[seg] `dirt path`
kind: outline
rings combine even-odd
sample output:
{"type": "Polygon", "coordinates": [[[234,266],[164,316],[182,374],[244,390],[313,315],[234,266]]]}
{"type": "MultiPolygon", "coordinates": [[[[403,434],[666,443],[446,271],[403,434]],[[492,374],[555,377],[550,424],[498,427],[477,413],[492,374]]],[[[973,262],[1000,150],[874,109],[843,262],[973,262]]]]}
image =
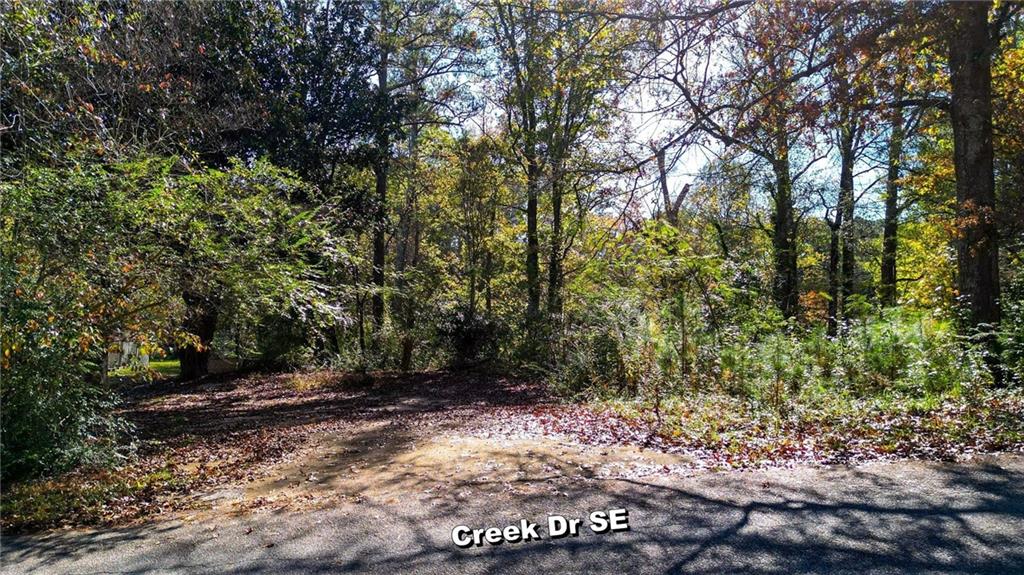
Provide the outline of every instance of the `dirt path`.
{"type": "Polygon", "coordinates": [[[206,460],[189,463],[211,472],[226,471],[229,477],[195,494],[201,505],[175,517],[197,518],[226,513],[249,512],[264,508],[298,510],[355,502],[389,503],[403,498],[431,504],[440,498],[466,500],[483,496],[509,498],[547,493],[560,494],[565,484],[616,478],[638,478],[690,469],[691,458],[590,436],[585,441],[575,434],[553,433],[543,425],[548,419],[570,417],[583,408],[560,405],[546,395],[541,387],[512,380],[471,374],[437,373],[403,377],[380,375],[372,381],[316,375],[312,381],[292,376],[209,384],[186,393],[142,399],[133,416],[153,441],[176,441],[191,445],[190,438],[202,438],[204,443],[259,442],[246,434],[273,428],[277,440],[288,444],[238,478],[231,474],[236,461],[212,447],[206,460]]]}
{"type": "MultiPolygon", "coordinates": [[[[645,425],[554,399],[542,385],[501,376],[464,372],[443,372],[358,376],[318,372],[215,380],[182,388],[169,384],[140,388],[135,394],[130,412],[156,462],[170,461],[190,479],[189,491],[168,493],[150,505],[161,518],[197,520],[227,514],[242,514],[264,509],[294,511],[365,502],[384,504],[398,500],[435,505],[441,500],[467,501],[483,497],[510,502],[525,496],[568,493],[565,487],[611,479],[652,481],[691,476],[722,461],[722,454],[683,449],[652,436],[645,425]]],[[[148,512],[136,517],[148,521],[155,516],[148,512]]]]}
{"type": "Polygon", "coordinates": [[[390,502],[399,497],[411,497],[429,501],[440,497],[473,498],[483,495],[513,497],[544,492],[558,493],[561,483],[620,477],[641,477],[662,469],[687,463],[685,458],[629,446],[601,447],[584,445],[569,439],[499,437],[469,432],[454,426],[422,426],[410,430],[398,423],[372,423],[359,426],[347,432],[322,434],[313,438],[309,447],[273,469],[268,477],[252,482],[233,495],[244,501],[322,501],[340,498],[355,501],[368,500],[390,502]]]}

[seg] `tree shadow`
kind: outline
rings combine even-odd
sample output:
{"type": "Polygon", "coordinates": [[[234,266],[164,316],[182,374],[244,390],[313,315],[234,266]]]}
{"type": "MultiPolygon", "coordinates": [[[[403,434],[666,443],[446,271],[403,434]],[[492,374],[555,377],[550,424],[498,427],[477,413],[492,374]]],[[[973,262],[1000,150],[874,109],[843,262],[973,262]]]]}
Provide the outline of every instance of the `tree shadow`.
{"type": "MultiPolygon", "coordinates": [[[[675,480],[572,478],[559,486],[568,496],[544,492],[503,499],[487,488],[500,482],[467,481],[426,504],[368,502],[309,512],[283,512],[235,518],[217,526],[217,542],[199,525],[122,530],[107,535],[64,534],[55,539],[5,541],[5,555],[17,563],[32,558],[41,572],[89,573],[162,571],[232,573],[525,573],[548,572],[681,573],[896,573],[999,574],[1024,572],[1024,463],[1018,459],[1008,468],[992,463],[973,465],[927,464],[880,465],[862,468],[707,474],[675,480]],[[449,539],[451,528],[462,523],[474,527],[505,526],[524,518],[541,524],[551,512],[584,519],[590,511],[620,507],[629,510],[630,531],[597,535],[584,527],[579,537],[464,549],[456,548],[449,539]],[[99,550],[117,559],[103,569],[68,561],[99,550]],[[453,492],[464,487],[476,489],[475,497],[455,497],[453,492]],[[172,541],[161,546],[145,544],[161,536],[172,541]]],[[[552,477],[534,476],[520,481],[545,482],[552,477]]],[[[557,457],[543,456],[552,467],[560,464],[557,457]]]]}
{"type": "Polygon", "coordinates": [[[453,416],[465,411],[516,405],[532,405],[550,400],[542,385],[499,376],[467,372],[427,372],[412,374],[376,373],[369,381],[345,374],[332,374],[329,381],[312,390],[296,390],[288,381],[293,375],[285,374],[229,380],[216,380],[186,387],[161,386],[158,391],[135,391],[125,415],[136,425],[141,439],[162,442],[186,442],[194,438],[214,439],[239,433],[295,427],[328,422],[359,423],[436,413],[453,416]]]}

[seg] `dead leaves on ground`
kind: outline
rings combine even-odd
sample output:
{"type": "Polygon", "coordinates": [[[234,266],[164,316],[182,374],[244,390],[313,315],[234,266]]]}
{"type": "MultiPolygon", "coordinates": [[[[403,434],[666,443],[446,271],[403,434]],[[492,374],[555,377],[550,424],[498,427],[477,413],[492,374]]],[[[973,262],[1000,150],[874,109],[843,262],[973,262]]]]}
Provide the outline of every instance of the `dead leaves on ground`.
{"type": "Polygon", "coordinates": [[[407,375],[384,374],[356,381],[329,373],[302,376],[300,386],[293,375],[260,375],[177,389],[169,388],[135,397],[126,413],[138,426],[141,446],[136,457],[127,465],[107,470],[80,470],[52,479],[5,486],[2,498],[2,527],[6,533],[65,526],[121,524],[162,513],[209,505],[199,497],[219,485],[253,480],[270,472],[273,464],[297,452],[315,432],[340,431],[355,425],[380,420],[414,433],[432,433],[443,427],[489,439],[559,436],[584,445],[604,446],[627,445],[687,456],[695,470],[840,463],[899,458],[954,459],[967,454],[998,451],[1024,451],[1024,395],[1020,392],[986,392],[971,399],[948,399],[929,409],[848,405],[840,410],[806,409],[782,418],[746,409],[727,397],[695,398],[663,413],[658,425],[640,405],[619,404],[617,408],[560,403],[537,384],[505,378],[439,372],[407,375]]]}
{"type": "Polygon", "coordinates": [[[1013,392],[988,392],[971,400],[950,398],[931,409],[900,410],[892,406],[852,405],[841,411],[807,411],[785,418],[743,411],[723,412],[719,403],[710,415],[695,412],[709,407],[685,406],[663,416],[660,427],[637,404],[618,411],[598,406],[552,405],[502,409],[477,426],[477,433],[524,437],[558,435],[589,445],[630,445],[688,456],[696,469],[727,469],[810,464],[845,464],[876,460],[914,459],[954,460],[977,453],[1024,450],[1024,394],[1013,392]],[[692,425],[694,420],[713,420],[713,425],[692,425]]]}

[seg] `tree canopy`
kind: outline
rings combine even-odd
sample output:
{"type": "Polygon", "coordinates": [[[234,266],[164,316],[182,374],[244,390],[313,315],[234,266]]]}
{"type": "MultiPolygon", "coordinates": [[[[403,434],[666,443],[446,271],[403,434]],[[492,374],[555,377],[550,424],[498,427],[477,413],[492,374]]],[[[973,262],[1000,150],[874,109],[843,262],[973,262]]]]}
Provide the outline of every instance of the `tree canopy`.
{"type": "Polygon", "coordinates": [[[357,371],[488,365],[546,378],[568,395],[656,397],[713,391],[751,398],[782,412],[808,389],[840,389],[842,394],[959,392],[965,386],[1019,387],[1024,376],[1024,98],[1024,14],[1017,3],[643,2],[592,0],[184,2],[16,0],[3,10],[0,103],[0,281],[4,475],[41,473],[100,458],[123,430],[111,409],[117,395],[108,358],[127,344],[179,358],[185,381],[209,376],[211,357],[241,368],[330,366],[357,371]]]}

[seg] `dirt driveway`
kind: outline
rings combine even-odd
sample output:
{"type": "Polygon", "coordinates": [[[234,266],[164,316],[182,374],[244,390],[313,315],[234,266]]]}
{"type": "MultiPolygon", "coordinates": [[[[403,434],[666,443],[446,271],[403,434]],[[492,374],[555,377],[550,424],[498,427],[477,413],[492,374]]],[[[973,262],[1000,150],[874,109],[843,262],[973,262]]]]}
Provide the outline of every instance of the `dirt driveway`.
{"type": "Polygon", "coordinates": [[[204,478],[188,494],[168,495],[188,505],[156,505],[161,511],[127,526],[57,531],[39,535],[3,538],[3,573],[458,573],[1024,573],[1024,456],[982,455],[961,463],[905,462],[823,467],[799,466],[744,471],[710,472],[686,454],[644,447],[644,431],[629,423],[554,402],[537,386],[502,378],[438,373],[403,377],[384,375],[368,380],[327,375],[255,377],[177,389],[139,389],[131,416],[146,433],[147,449],[177,456],[179,465],[204,478]],[[630,530],[599,534],[583,527],[578,536],[462,549],[452,543],[453,527],[502,527],[526,520],[543,525],[552,514],[581,520],[585,526],[590,512],[627,509],[630,530]]]}
{"type": "Polygon", "coordinates": [[[621,438],[644,433],[609,415],[597,432],[593,428],[594,414],[583,408],[558,404],[539,385],[495,376],[439,373],[404,376],[385,374],[366,379],[318,374],[303,376],[288,375],[211,383],[171,395],[149,391],[152,397],[140,397],[132,415],[151,443],[187,445],[206,457],[187,464],[223,478],[194,495],[200,503],[184,515],[199,518],[205,510],[216,514],[251,511],[264,508],[297,510],[348,502],[386,503],[409,498],[429,502],[438,498],[516,497],[544,493],[558,494],[563,485],[614,478],[636,478],[692,471],[692,460],[688,456],[647,449],[621,438]],[[258,451],[270,437],[276,444],[255,464],[236,453],[232,446],[249,446],[258,451]],[[558,419],[560,426],[575,416],[588,434],[554,432],[546,423],[558,419]]]}

